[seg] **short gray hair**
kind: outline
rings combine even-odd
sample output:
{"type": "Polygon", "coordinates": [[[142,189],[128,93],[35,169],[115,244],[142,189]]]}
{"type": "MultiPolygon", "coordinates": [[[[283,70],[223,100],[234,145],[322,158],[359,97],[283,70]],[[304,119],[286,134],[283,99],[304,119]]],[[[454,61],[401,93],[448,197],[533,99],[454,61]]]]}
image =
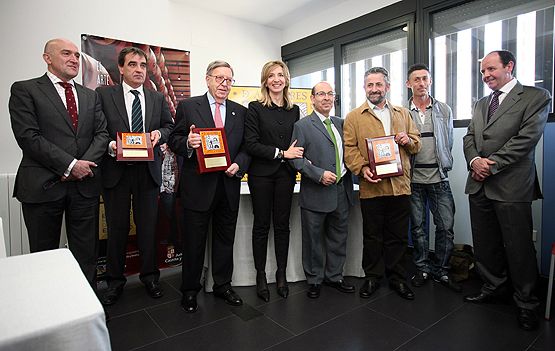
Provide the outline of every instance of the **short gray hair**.
{"type": "Polygon", "coordinates": [[[206,75],[210,75],[214,69],[221,67],[225,67],[229,68],[232,72],[232,76],[234,74],[233,70],[230,64],[224,61],[218,60],[211,62],[207,67],[206,71],[206,75]]]}
{"type": "Polygon", "coordinates": [[[366,80],[367,76],[371,74],[382,74],[387,85],[388,84],[389,86],[390,82],[389,77],[389,73],[386,68],[380,67],[373,67],[371,68],[365,72],[364,79],[365,80],[366,80]]]}

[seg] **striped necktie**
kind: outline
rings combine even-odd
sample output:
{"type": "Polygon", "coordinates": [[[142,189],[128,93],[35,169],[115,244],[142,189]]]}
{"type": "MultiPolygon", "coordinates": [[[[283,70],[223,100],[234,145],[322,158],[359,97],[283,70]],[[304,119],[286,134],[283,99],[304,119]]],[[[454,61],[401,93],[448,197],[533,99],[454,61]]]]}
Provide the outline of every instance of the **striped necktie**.
{"type": "Polygon", "coordinates": [[[491,116],[495,113],[499,106],[499,96],[500,96],[502,92],[500,91],[494,91],[492,95],[492,99],[489,106],[487,118],[487,122],[489,123],[491,116]]]}
{"type": "Polygon", "coordinates": [[[135,96],[133,101],[132,104],[132,119],[131,132],[143,132],[143,122],[141,105],[139,97],[139,91],[135,90],[130,90],[131,93],[135,96]]]}

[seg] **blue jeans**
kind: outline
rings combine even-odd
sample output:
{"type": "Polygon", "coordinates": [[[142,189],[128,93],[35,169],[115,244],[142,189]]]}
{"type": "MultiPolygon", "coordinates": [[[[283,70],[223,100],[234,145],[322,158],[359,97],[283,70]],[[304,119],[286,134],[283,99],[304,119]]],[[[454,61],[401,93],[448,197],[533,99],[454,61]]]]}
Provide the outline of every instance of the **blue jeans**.
{"type": "Polygon", "coordinates": [[[411,184],[412,188],[411,203],[411,231],[414,248],[414,262],[418,270],[439,277],[446,275],[450,267],[449,262],[454,243],[454,221],[455,205],[448,180],[431,184],[411,184]],[[435,238],[435,259],[431,259],[429,253],[429,236],[424,227],[426,223],[427,207],[427,202],[433,216],[433,220],[436,227],[435,238]]]}

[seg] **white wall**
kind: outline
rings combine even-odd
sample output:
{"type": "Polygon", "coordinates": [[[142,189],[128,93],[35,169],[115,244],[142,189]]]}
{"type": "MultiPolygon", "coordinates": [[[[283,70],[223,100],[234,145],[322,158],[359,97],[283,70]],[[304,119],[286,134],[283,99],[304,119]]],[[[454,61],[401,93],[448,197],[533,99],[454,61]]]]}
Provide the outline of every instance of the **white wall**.
{"type": "MultiPolygon", "coordinates": [[[[261,67],[267,60],[279,58],[282,35],[281,31],[209,12],[193,9],[165,0],[99,0],[87,2],[72,0],[7,0],[0,3],[0,47],[4,48],[5,54],[1,56],[2,77],[0,81],[0,161],[0,173],[15,173],[21,157],[21,152],[14,139],[9,119],[8,105],[10,85],[15,81],[37,77],[45,72],[47,66],[42,59],[44,43],[51,38],[62,37],[70,39],[80,48],[80,34],[90,34],[191,51],[191,85],[192,95],[203,94],[206,90],[204,75],[206,64],[215,59],[224,59],[233,66],[238,85],[258,85],[261,67]]],[[[76,81],[81,82],[80,75],[76,81]]]]}
{"type": "Polygon", "coordinates": [[[283,43],[284,45],[350,20],[359,17],[395,3],[401,0],[345,0],[337,1],[337,0],[332,3],[325,1],[316,9],[314,9],[314,3],[310,4],[305,7],[300,9],[296,14],[290,16],[287,21],[288,25],[283,31],[283,43]]]}

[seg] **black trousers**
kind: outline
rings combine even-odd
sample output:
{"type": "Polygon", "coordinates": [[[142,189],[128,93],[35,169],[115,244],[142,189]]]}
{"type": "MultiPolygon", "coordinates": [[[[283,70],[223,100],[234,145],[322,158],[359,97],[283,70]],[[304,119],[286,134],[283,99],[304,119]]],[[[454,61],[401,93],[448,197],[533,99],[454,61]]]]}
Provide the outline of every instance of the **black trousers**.
{"type": "Polygon", "coordinates": [[[126,281],[124,274],[126,255],[127,242],[130,229],[130,209],[133,205],[133,217],[136,227],[136,235],[141,263],[140,270],[140,279],[143,283],[158,281],[159,276],[156,234],[156,229],[158,209],[158,201],[159,187],[154,183],[146,164],[138,162],[127,166],[118,184],[112,188],[104,188],[103,195],[108,230],[107,253],[107,274],[109,286],[115,288],[123,286],[126,281]]]}
{"type": "Polygon", "coordinates": [[[211,261],[214,284],[213,289],[215,293],[220,293],[230,288],[233,271],[233,249],[238,210],[231,209],[223,183],[223,171],[219,178],[215,197],[209,211],[197,211],[189,209],[183,209],[184,224],[182,272],[182,293],[189,295],[196,295],[202,288],[200,282],[204,265],[206,242],[210,221],[212,225],[212,254],[211,261]]]}
{"type": "Polygon", "coordinates": [[[407,253],[410,206],[410,196],[405,194],[400,196],[385,196],[360,200],[363,220],[363,268],[367,279],[378,280],[385,276],[392,282],[402,282],[406,280],[406,270],[405,266],[407,253]]]}
{"type": "Polygon", "coordinates": [[[482,188],[478,193],[469,195],[471,223],[476,262],[480,274],[483,281],[482,292],[489,294],[495,294],[507,283],[510,276],[514,291],[513,297],[518,307],[529,309],[536,309],[539,304],[537,297],[533,293],[537,280],[538,274],[535,249],[532,239],[533,224],[532,219],[531,202],[504,202],[487,199],[482,188]]]}
{"type": "Polygon", "coordinates": [[[59,248],[62,220],[64,213],[67,236],[69,248],[92,287],[96,292],[96,272],[98,248],[99,218],[99,197],[86,198],[80,194],[74,182],[68,182],[67,187],[67,192],[66,196],[56,201],[35,204],[27,203],[21,204],[25,223],[28,233],[30,248],[31,253],[59,248]]]}
{"type": "Polygon", "coordinates": [[[258,272],[264,272],[266,268],[268,236],[271,221],[273,221],[275,254],[277,265],[277,269],[284,272],[286,270],[288,255],[290,230],[289,223],[293,190],[295,183],[295,174],[283,162],[279,169],[273,174],[269,176],[257,176],[249,174],[248,181],[250,191],[254,217],[252,235],[253,252],[255,267],[258,272]]]}

